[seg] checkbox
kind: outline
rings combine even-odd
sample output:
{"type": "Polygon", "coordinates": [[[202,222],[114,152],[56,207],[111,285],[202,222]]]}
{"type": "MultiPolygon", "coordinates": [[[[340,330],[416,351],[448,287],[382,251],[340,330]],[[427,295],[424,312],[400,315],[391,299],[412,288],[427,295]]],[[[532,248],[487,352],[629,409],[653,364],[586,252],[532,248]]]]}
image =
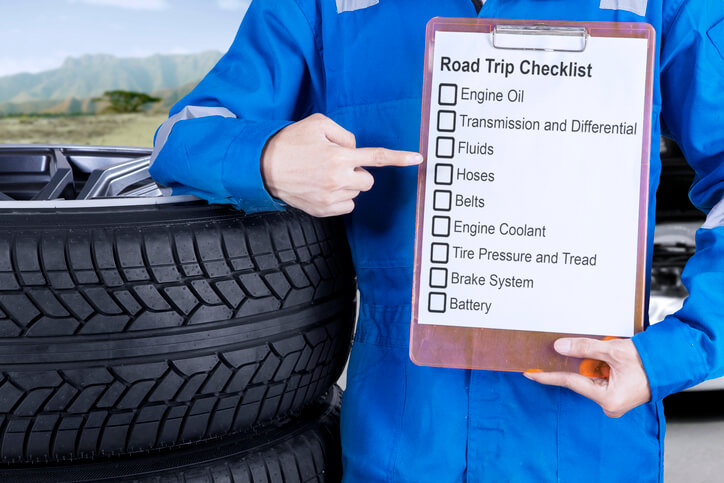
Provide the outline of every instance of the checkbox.
{"type": "Polygon", "coordinates": [[[429,295],[429,312],[442,313],[446,312],[446,294],[438,292],[431,292],[429,295]]]}
{"type": "Polygon", "coordinates": [[[442,216],[434,216],[432,220],[433,227],[432,232],[433,236],[437,236],[446,237],[450,235],[450,218],[442,216]]]}
{"type": "Polygon", "coordinates": [[[439,158],[444,158],[448,159],[453,158],[454,154],[454,149],[455,139],[451,137],[438,137],[436,147],[436,156],[439,158]]]}
{"type": "Polygon", "coordinates": [[[435,288],[447,288],[447,282],[448,270],[444,268],[431,268],[430,273],[430,287],[435,288]]]}
{"type": "Polygon", "coordinates": [[[440,211],[451,211],[452,197],[452,192],[445,190],[435,190],[433,197],[433,209],[440,211]]]}
{"type": "Polygon", "coordinates": [[[431,243],[431,262],[436,263],[448,263],[449,257],[449,245],[444,243],[431,243]]]}
{"type": "Polygon", "coordinates": [[[454,132],[456,123],[456,115],[455,111],[442,110],[438,112],[438,131],[445,132],[454,132]]]}
{"type": "Polygon", "coordinates": [[[439,85],[439,105],[452,106],[456,105],[457,101],[457,92],[458,86],[455,84],[443,84],[445,83],[439,85]]]}
{"type": "Polygon", "coordinates": [[[435,183],[443,185],[451,185],[453,180],[453,164],[437,164],[435,167],[435,183]]]}

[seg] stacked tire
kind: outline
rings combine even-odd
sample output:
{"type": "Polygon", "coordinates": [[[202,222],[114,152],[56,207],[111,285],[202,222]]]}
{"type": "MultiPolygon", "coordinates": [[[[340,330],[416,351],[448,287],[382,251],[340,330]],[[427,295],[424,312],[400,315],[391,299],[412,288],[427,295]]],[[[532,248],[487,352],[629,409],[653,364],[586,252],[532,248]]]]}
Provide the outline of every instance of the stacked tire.
{"type": "Polygon", "coordinates": [[[254,482],[337,481],[341,477],[338,426],[341,391],[334,386],[346,363],[353,329],[356,287],[348,246],[340,220],[318,220],[296,211],[248,215],[232,209],[174,197],[163,203],[92,203],[0,202],[0,445],[0,481],[245,481],[254,482]]]}

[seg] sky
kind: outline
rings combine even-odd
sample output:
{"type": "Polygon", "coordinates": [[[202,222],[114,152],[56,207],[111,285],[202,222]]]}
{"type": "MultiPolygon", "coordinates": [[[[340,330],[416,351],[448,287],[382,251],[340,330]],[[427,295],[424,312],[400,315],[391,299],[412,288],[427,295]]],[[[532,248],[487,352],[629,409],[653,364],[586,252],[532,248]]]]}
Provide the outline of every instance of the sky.
{"type": "Polygon", "coordinates": [[[24,72],[37,72],[60,67],[66,58],[99,53],[115,55],[121,57],[143,57],[155,54],[195,53],[207,50],[227,51],[251,0],[0,0],[0,76],[24,72]]]}

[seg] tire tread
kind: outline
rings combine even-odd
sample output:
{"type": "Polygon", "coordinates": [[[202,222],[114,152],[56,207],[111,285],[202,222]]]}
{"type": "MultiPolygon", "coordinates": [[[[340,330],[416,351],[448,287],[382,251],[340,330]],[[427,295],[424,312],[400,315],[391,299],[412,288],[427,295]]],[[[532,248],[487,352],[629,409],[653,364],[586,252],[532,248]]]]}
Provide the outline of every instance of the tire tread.
{"type": "MultiPolygon", "coordinates": [[[[313,219],[295,211],[260,216],[212,217],[142,225],[62,225],[38,228],[14,227],[0,231],[0,345],[44,338],[87,340],[100,337],[129,344],[141,337],[173,329],[199,331],[223,321],[242,324],[250,317],[267,317],[272,325],[277,309],[303,311],[330,300],[348,298],[351,305],[355,278],[341,224],[313,219]]],[[[333,384],[346,361],[351,339],[353,309],[269,339],[253,340],[237,347],[222,346],[196,353],[166,353],[162,347],[138,361],[117,360],[109,353],[107,360],[29,364],[10,370],[0,365],[0,461],[8,463],[57,461],[138,452],[212,438],[276,420],[309,404],[333,384]]]]}

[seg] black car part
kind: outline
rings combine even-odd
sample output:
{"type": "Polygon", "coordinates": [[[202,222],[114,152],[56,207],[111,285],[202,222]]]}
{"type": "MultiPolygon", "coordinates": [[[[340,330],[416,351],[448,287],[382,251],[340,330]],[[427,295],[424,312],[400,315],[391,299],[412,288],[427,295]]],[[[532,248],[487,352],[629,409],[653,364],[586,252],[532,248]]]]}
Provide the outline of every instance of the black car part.
{"type": "Polygon", "coordinates": [[[341,459],[339,435],[339,408],[341,392],[335,385],[325,397],[309,407],[298,417],[259,431],[251,432],[168,451],[157,451],[141,456],[109,459],[105,461],[59,465],[38,465],[0,468],[0,481],[11,483],[84,482],[191,483],[302,483],[335,483],[341,481],[341,459]]]}
{"type": "Polygon", "coordinates": [[[0,148],[0,186],[11,201],[0,201],[0,458],[4,462],[55,461],[147,451],[231,434],[293,414],[323,394],[339,377],[348,356],[355,313],[355,281],[349,250],[340,220],[317,220],[297,211],[248,215],[225,207],[211,206],[190,197],[167,196],[148,176],[140,150],[60,148],[0,148]]]}

